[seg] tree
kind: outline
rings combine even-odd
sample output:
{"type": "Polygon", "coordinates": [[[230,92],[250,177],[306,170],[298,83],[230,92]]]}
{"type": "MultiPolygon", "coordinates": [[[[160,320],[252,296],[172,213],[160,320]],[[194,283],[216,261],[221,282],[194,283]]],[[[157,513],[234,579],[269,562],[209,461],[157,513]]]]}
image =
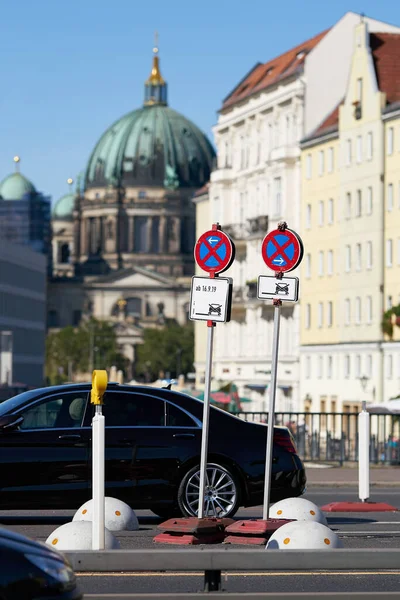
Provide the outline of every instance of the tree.
{"type": "Polygon", "coordinates": [[[93,318],[88,321],[84,321],[78,328],[68,327],[48,336],[46,342],[46,376],[51,386],[71,379],[72,374],[91,372],[93,368],[110,368],[113,364],[119,369],[126,370],[129,361],[119,352],[115,333],[112,325],[104,321],[98,321],[93,318]]]}
{"type": "Polygon", "coordinates": [[[138,375],[143,377],[148,381],[157,379],[161,373],[170,373],[171,377],[178,377],[181,373],[185,374],[193,370],[194,352],[194,330],[192,322],[182,326],[174,322],[168,322],[166,326],[162,329],[144,329],[143,344],[137,346],[137,359],[136,370],[138,375]]]}

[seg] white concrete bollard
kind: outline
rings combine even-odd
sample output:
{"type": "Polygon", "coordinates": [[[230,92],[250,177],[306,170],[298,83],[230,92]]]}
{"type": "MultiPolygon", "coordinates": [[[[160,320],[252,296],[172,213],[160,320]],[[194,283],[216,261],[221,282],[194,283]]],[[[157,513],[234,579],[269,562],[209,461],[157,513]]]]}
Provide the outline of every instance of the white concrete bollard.
{"type": "Polygon", "coordinates": [[[343,543],[335,533],[326,526],[314,521],[295,521],[297,522],[288,523],[279,528],[271,537],[268,541],[266,547],[267,550],[280,549],[332,549],[343,548],[343,543]]]}
{"type": "MultiPolygon", "coordinates": [[[[47,539],[45,543],[61,551],[78,550],[92,550],[92,522],[84,521],[73,521],[58,527],[47,539]]],[[[121,548],[119,542],[111,532],[106,527],[105,532],[105,549],[109,550],[121,548]]]]}
{"type": "Polygon", "coordinates": [[[269,509],[269,518],[280,519],[293,519],[299,521],[311,521],[320,523],[326,526],[328,525],[326,517],[319,508],[315,504],[304,498],[287,498],[276,503],[269,509]]]}
{"type": "MultiPolygon", "coordinates": [[[[135,513],[127,504],[120,500],[110,497],[105,497],[105,527],[110,531],[134,531],[139,529],[139,524],[135,513]]],[[[93,500],[89,500],[78,509],[73,518],[73,522],[82,521],[92,521],[93,517],[93,500]]]]}

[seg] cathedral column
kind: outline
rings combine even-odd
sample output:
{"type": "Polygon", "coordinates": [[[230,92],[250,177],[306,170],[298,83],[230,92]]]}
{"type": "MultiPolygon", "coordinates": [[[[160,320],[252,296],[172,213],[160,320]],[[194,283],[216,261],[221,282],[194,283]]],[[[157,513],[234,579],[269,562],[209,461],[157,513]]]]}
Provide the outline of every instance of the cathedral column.
{"type": "Polygon", "coordinates": [[[128,218],[128,252],[132,254],[134,247],[134,217],[129,215],[128,218]]]}
{"type": "Polygon", "coordinates": [[[80,254],[87,255],[88,253],[88,245],[87,226],[86,219],[82,217],[81,224],[81,243],[80,254]]]}
{"type": "Polygon", "coordinates": [[[146,231],[146,252],[151,254],[153,246],[152,239],[152,231],[153,217],[149,216],[148,218],[147,216],[146,231]]]}
{"type": "Polygon", "coordinates": [[[166,216],[160,216],[159,229],[159,243],[160,253],[164,253],[167,252],[167,238],[166,233],[167,233],[166,229],[167,221],[166,216]]]}

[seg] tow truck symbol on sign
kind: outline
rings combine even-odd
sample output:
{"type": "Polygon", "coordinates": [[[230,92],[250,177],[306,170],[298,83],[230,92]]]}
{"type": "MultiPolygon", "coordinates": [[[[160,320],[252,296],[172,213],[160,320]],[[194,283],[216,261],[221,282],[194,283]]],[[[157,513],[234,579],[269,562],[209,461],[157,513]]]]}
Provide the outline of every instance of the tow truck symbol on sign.
{"type": "Polygon", "coordinates": [[[276,288],[275,293],[278,295],[283,295],[287,296],[289,293],[289,284],[285,283],[281,283],[277,282],[276,284],[276,288]]]}

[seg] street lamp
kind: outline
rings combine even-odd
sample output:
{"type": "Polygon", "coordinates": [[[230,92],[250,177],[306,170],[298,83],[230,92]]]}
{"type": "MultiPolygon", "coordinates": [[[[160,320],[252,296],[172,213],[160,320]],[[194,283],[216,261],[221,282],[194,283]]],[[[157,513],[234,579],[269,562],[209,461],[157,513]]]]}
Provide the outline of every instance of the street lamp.
{"type": "Polygon", "coordinates": [[[369,380],[369,378],[365,375],[363,375],[363,376],[359,378],[363,391],[365,392],[367,384],[369,380]]]}

